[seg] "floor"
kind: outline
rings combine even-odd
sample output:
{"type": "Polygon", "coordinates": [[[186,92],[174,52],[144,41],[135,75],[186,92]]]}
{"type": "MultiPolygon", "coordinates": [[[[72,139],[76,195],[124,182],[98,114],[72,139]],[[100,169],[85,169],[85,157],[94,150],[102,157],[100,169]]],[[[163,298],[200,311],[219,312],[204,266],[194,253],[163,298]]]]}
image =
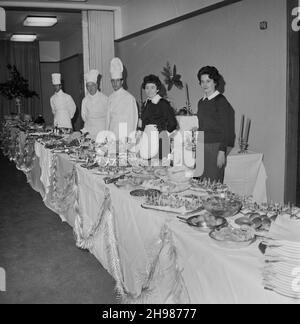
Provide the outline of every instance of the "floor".
{"type": "Polygon", "coordinates": [[[0,292],[0,304],[21,304],[25,303],[36,304],[42,303],[49,304],[68,303],[85,304],[118,304],[114,290],[114,281],[97,260],[88,252],[80,250],[76,247],[72,229],[69,225],[62,223],[59,217],[44,206],[40,195],[33,190],[26,181],[25,175],[16,169],[14,165],[0,154],[0,275],[5,268],[6,276],[6,292],[0,292]]]}

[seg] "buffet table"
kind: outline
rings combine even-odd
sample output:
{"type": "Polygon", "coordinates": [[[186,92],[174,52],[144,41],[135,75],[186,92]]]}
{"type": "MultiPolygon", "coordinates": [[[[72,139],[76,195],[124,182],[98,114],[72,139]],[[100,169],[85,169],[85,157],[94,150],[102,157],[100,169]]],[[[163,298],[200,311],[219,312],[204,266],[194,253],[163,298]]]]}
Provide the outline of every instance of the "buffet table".
{"type": "MultiPolygon", "coordinates": [[[[54,211],[75,230],[76,244],[79,248],[89,250],[116,280],[116,289],[125,303],[278,303],[291,303],[292,300],[264,289],[262,282],[263,257],[258,248],[258,242],[242,250],[228,250],[215,245],[212,239],[206,234],[201,233],[181,222],[173,214],[142,209],[140,198],[133,198],[127,190],[118,189],[115,185],[104,185],[103,177],[81,167],[64,154],[55,154],[45,148],[42,144],[34,142],[35,156],[29,168],[23,169],[31,186],[40,193],[47,207],[54,211]]],[[[250,154],[246,158],[249,165],[251,158],[261,162],[255,154],[250,154]]],[[[262,165],[257,162],[254,169],[261,173],[262,165]]],[[[229,160],[234,168],[235,159],[234,154],[229,160]]],[[[251,186],[256,186],[256,182],[251,181],[251,186]]],[[[244,157],[239,155],[237,159],[244,157]]],[[[232,186],[236,185],[232,180],[232,186]]]]}

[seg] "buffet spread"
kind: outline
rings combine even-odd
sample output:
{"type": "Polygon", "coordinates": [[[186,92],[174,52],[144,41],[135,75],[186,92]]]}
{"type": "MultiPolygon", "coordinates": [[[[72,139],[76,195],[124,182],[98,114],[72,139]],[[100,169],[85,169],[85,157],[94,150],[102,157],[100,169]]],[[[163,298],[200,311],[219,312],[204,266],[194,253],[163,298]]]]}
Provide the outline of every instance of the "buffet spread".
{"type": "Polygon", "coordinates": [[[77,247],[90,250],[116,280],[116,288],[123,302],[140,303],[195,303],[218,302],[223,303],[264,302],[300,302],[300,289],[295,283],[300,265],[299,257],[300,231],[292,237],[278,237],[278,226],[300,226],[300,208],[273,203],[256,203],[252,197],[239,195],[230,191],[227,185],[193,177],[193,170],[185,167],[173,167],[171,158],[153,164],[130,150],[132,143],[124,141],[120,143],[110,142],[96,143],[84,135],[74,138],[62,130],[41,129],[33,125],[7,122],[1,134],[1,146],[3,153],[16,163],[17,168],[25,173],[31,186],[40,192],[46,205],[57,213],[74,228],[77,247]],[[227,267],[222,274],[216,270],[218,286],[209,286],[211,267],[227,267]],[[228,270],[236,264],[236,269],[244,269],[250,258],[256,271],[248,275],[248,270],[238,274],[239,270],[228,270]],[[245,287],[233,285],[231,276],[245,287]],[[219,261],[228,255],[228,259],[220,266],[219,261]],[[275,252],[278,263],[272,263],[275,252]],[[249,286],[248,295],[243,292],[249,286]],[[227,290],[234,291],[231,296],[227,290]],[[272,232],[277,227],[277,234],[272,232]]]}

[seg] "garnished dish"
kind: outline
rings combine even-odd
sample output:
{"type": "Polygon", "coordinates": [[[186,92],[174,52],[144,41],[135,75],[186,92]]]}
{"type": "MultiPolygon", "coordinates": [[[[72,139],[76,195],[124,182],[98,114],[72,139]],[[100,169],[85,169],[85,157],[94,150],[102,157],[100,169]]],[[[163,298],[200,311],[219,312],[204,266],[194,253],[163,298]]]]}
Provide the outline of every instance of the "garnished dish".
{"type": "Polygon", "coordinates": [[[196,230],[201,232],[208,233],[215,229],[215,228],[228,225],[228,224],[225,218],[219,217],[215,217],[211,215],[205,210],[203,210],[203,211],[198,214],[200,215],[193,216],[187,219],[181,218],[179,219],[184,222],[185,222],[190,226],[196,230]]]}
{"type": "Polygon", "coordinates": [[[130,192],[131,197],[132,196],[135,197],[146,197],[156,195],[160,195],[161,193],[160,191],[151,189],[146,190],[142,189],[137,189],[130,192]]]}
{"type": "Polygon", "coordinates": [[[205,194],[218,194],[227,193],[229,189],[228,190],[228,186],[219,182],[212,182],[208,180],[203,180],[195,178],[191,180],[191,190],[199,192],[205,194]]]}
{"type": "Polygon", "coordinates": [[[167,181],[165,181],[161,179],[152,179],[154,180],[149,180],[144,182],[143,185],[146,189],[156,189],[164,193],[178,193],[183,192],[189,189],[190,188],[190,184],[188,183],[175,183],[167,181]]]}
{"type": "Polygon", "coordinates": [[[231,249],[238,249],[247,247],[251,244],[256,240],[255,230],[248,226],[243,226],[237,229],[230,226],[226,227],[220,227],[213,230],[209,235],[218,246],[231,249]]]}
{"type": "Polygon", "coordinates": [[[203,204],[204,208],[210,213],[215,216],[218,217],[225,217],[225,218],[233,216],[239,212],[242,207],[242,205],[241,201],[236,198],[226,197],[225,198],[218,196],[212,196],[203,202],[203,204]]]}
{"type": "MultiPolygon", "coordinates": [[[[158,211],[162,211],[181,215],[185,215],[189,214],[203,210],[202,201],[199,197],[195,196],[188,196],[188,197],[176,195],[168,194],[158,194],[155,190],[152,195],[151,193],[146,196],[146,201],[142,205],[143,208],[148,209],[153,209],[158,211]]],[[[150,191],[147,192],[150,193],[150,191]]]]}
{"type": "Polygon", "coordinates": [[[147,191],[143,189],[136,189],[138,190],[134,190],[130,192],[130,195],[134,197],[145,197],[147,195],[147,191]]]}

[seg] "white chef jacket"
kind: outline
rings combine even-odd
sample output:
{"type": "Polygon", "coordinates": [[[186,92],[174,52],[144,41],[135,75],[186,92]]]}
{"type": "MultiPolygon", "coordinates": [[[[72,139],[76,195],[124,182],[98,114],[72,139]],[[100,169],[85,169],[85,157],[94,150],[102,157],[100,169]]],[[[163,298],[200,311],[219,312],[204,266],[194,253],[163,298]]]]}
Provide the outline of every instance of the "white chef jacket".
{"type": "Polygon", "coordinates": [[[71,96],[65,93],[61,90],[60,91],[54,94],[50,99],[50,103],[51,107],[54,117],[54,126],[65,128],[71,128],[72,130],[72,125],[71,121],[76,111],[76,106],[71,96]]]}
{"type": "Polygon", "coordinates": [[[108,99],[108,118],[107,125],[108,130],[115,134],[118,140],[120,138],[119,133],[119,123],[127,123],[127,137],[134,131],[136,131],[138,119],[138,111],[136,101],[135,99],[129,92],[122,88],[120,89],[112,93],[108,99]]]}
{"type": "Polygon", "coordinates": [[[83,99],[82,104],[81,115],[84,122],[84,131],[89,132],[91,139],[96,139],[97,134],[101,131],[106,130],[107,115],[108,105],[108,97],[101,92],[97,91],[97,93],[93,96],[89,94],[83,99]]]}

